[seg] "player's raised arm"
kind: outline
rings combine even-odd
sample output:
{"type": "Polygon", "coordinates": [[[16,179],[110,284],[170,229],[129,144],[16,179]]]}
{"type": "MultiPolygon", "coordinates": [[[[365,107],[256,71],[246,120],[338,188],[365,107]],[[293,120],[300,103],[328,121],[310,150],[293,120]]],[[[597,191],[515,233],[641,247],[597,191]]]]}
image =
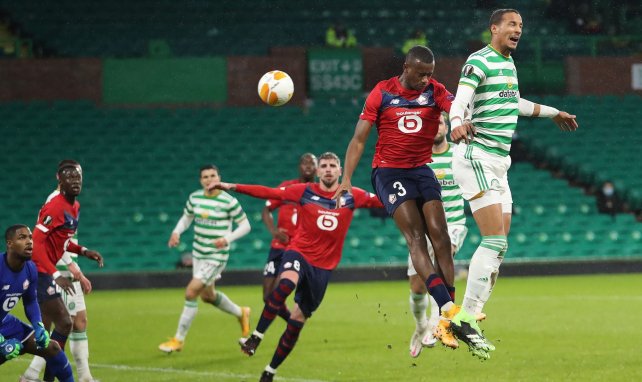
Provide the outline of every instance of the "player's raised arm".
{"type": "Polygon", "coordinates": [[[523,98],[519,98],[519,116],[525,116],[534,117],[551,118],[556,125],[563,131],[575,131],[579,126],[576,120],[576,115],[572,115],[564,111],[560,111],[556,108],[531,102],[523,98]]]}
{"type": "Polygon", "coordinates": [[[364,150],[366,142],[373,125],[370,121],[361,119],[356,123],[355,132],[347,148],[345,157],[342,180],[333,198],[333,199],[337,200],[337,208],[340,208],[340,196],[346,193],[351,193],[352,189],[351,178],[364,150]]]}

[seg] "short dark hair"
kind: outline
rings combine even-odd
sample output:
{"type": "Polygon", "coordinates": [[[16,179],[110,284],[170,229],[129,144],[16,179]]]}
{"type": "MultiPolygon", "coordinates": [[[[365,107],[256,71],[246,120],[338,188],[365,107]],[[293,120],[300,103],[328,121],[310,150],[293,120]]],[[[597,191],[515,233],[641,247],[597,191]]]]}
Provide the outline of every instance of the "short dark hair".
{"type": "Polygon", "coordinates": [[[406,56],[406,62],[413,60],[417,60],[421,62],[429,64],[434,62],[434,55],[432,51],[428,47],[420,45],[416,45],[409,50],[406,56]]]}
{"type": "Polygon", "coordinates": [[[57,170],[57,174],[61,174],[64,169],[72,167],[75,168],[81,167],[79,163],[75,160],[69,159],[63,159],[58,163],[57,170]]]}
{"type": "Polygon", "coordinates": [[[219,172],[219,171],[218,167],[212,164],[207,164],[203,166],[202,166],[199,171],[199,176],[203,174],[201,173],[206,170],[213,170],[217,171],[218,174],[219,172]]]}
{"type": "Polygon", "coordinates": [[[493,25],[497,25],[501,23],[504,14],[507,13],[515,13],[519,15],[520,14],[517,10],[508,8],[503,8],[505,9],[498,9],[492,12],[489,23],[489,27],[493,25]]]}
{"type": "Polygon", "coordinates": [[[299,163],[302,163],[307,157],[312,158],[316,163],[317,161],[317,159],[315,155],[309,152],[302,154],[299,160],[299,163]]]}
{"type": "Polygon", "coordinates": [[[332,152],[325,152],[319,156],[319,162],[324,159],[329,159],[336,160],[340,166],[341,161],[340,160],[340,159],[337,154],[336,154],[332,152]]]}
{"type": "Polygon", "coordinates": [[[5,232],[5,241],[7,241],[11,240],[15,237],[17,230],[18,230],[22,228],[30,228],[26,225],[22,224],[16,224],[7,228],[5,232]]]}

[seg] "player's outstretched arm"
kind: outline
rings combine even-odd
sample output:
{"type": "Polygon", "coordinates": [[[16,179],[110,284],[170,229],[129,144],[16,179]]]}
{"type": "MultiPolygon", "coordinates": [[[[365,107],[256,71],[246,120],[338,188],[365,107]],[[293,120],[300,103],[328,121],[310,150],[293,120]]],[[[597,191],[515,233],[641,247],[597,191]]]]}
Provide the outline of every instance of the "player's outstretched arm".
{"type": "Polygon", "coordinates": [[[210,183],[207,188],[210,191],[217,190],[215,189],[226,191],[235,191],[237,185],[233,183],[229,183],[216,181],[211,183],[210,183]]]}
{"type": "Polygon", "coordinates": [[[356,125],[354,134],[347,148],[344,162],[344,166],[342,180],[333,198],[333,199],[337,200],[336,207],[340,209],[340,196],[346,193],[351,193],[352,189],[351,178],[356,168],[363,153],[367,139],[372,128],[373,124],[367,120],[360,119],[356,125]]]}
{"type": "Polygon", "coordinates": [[[551,118],[554,123],[563,131],[575,131],[579,126],[576,119],[576,115],[570,114],[564,111],[560,111],[556,108],[531,102],[523,98],[520,98],[519,103],[519,112],[520,116],[551,118]]]}
{"type": "Polygon", "coordinates": [[[576,131],[579,126],[576,119],[576,115],[572,115],[564,111],[560,111],[558,115],[552,118],[553,122],[563,131],[576,131]]]}

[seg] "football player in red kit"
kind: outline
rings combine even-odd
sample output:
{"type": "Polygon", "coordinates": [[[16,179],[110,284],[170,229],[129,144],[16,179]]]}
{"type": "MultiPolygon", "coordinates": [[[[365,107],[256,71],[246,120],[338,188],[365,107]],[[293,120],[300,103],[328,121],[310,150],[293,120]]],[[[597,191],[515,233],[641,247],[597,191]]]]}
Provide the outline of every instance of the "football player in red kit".
{"type": "MultiPolygon", "coordinates": [[[[43,322],[47,329],[54,323],[51,339],[57,341],[63,351],[68,336],[72,327],[72,322],[60,294],[56,289],[56,285],[70,294],[74,294],[73,283],[57,271],[56,264],[65,251],[73,252],[98,262],[99,267],[103,267],[103,259],[99,253],[76,244],[71,240],[77,230],[80,205],[76,198],[80,194],[82,187],[82,173],[76,165],[66,163],[61,165],[58,169],[58,176],[61,193],[44,204],[38,215],[38,219],[33,235],[33,260],[38,270],[38,281],[37,298],[42,312],[43,322]]],[[[45,381],[49,376],[48,367],[45,371],[45,381]]]]}
{"type": "Polygon", "coordinates": [[[377,126],[378,137],[372,164],[372,183],[377,195],[405,238],[415,270],[424,282],[427,290],[436,301],[443,317],[435,328],[435,335],[443,344],[452,348],[458,348],[457,337],[479,354],[494,350],[494,346],[486,341],[473,317],[455,305],[454,268],[444,209],[441,197],[441,187],[428,163],[432,161],[432,145],[438,129],[441,112],[449,112],[454,96],[440,83],[432,77],[435,67],[434,55],[430,49],[424,46],[415,46],[408,51],[401,75],[379,82],[367,97],[366,102],[346,152],[345,173],[334,197],[338,199],[341,195],[352,192],[351,178],[361,156],[373,125],[377,126]],[[428,235],[434,249],[436,264],[432,264],[428,253],[426,235],[428,235]]]}
{"type": "Polygon", "coordinates": [[[332,272],[337,266],[341,258],[344,241],[355,209],[361,208],[384,207],[375,195],[354,187],[352,193],[342,196],[340,209],[332,198],[338,186],[338,181],[341,174],[340,160],[336,154],[328,152],[321,155],[319,159],[317,174],[319,178],[319,183],[303,183],[281,188],[269,188],[264,186],[223,183],[214,183],[209,187],[234,191],[265,199],[275,199],[297,203],[298,219],[296,230],[285,251],[279,270],[279,280],[275,289],[268,298],[256,329],[248,339],[241,339],[241,350],[250,356],[254,354],[266,331],[290,294],[296,290],[290,318],[271,361],[262,374],[261,381],[272,381],[278,367],[291,352],[306,321],[319,306],[323,298],[332,272]]]}
{"type": "MultiPolygon", "coordinates": [[[[265,225],[273,237],[263,274],[264,278],[263,285],[263,298],[265,302],[275,288],[277,279],[276,276],[282,260],[285,249],[294,233],[296,227],[297,215],[297,211],[296,204],[279,200],[267,200],[264,208],[262,212],[262,219],[265,225]],[[276,227],[272,216],[272,212],[278,209],[278,215],[276,227]]],[[[299,178],[283,181],[278,188],[300,183],[305,183],[314,181],[316,171],[317,161],[316,156],[310,153],[305,153],[300,157],[299,164],[299,178]]],[[[290,312],[285,303],[277,314],[287,321],[290,315],[290,312]]]]}

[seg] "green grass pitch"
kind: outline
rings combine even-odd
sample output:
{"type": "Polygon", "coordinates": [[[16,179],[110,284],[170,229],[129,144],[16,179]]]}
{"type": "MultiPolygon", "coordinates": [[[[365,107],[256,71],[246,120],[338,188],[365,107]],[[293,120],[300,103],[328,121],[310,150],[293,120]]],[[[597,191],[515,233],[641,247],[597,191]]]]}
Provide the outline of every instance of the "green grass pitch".
{"type": "MultiPolygon", "coordinates": [[[[638,274],[625,275],[501,278],[485,310],[489,317],[481,326],[497,347],[490,360],[483,363],[471,355],[464,345],[455,351],[440,347],[425,349],[419,358],[411,359],[408,354],[408,341],[415,327],[408,307],[408,288],[406,282],[331,283],[322,306],[307,323],[293,352],[280,368],[276,380],[294,382],[339,381],[571,381],[642,380],[641,352],[642,336],[642,277],[638,274]]],[[[254,357],[249,358],[240,352],[237,342],[240,332],[235,319],[202,302],[182,352],[166,355],[157,350],[158,344],[174,334],[183,303],[183,289],[125,291],[97,291],[88,296],[89,318],[90,361],[94,376],[102,381],[256,381],[265,365],[269,362],[285,324],[279,318],[274,322],[254,357]]],[[[251,306],[253,327],[262,308],[260,285],[243,287],[221,287],[223,291],[237,303],[251,306]]],[[[16,381],[32,357],[27,355],[0,366],[0,381],[16,381]]],[[[463,296],[464,284],[458,283],[458,303],[463,296]]]]}

